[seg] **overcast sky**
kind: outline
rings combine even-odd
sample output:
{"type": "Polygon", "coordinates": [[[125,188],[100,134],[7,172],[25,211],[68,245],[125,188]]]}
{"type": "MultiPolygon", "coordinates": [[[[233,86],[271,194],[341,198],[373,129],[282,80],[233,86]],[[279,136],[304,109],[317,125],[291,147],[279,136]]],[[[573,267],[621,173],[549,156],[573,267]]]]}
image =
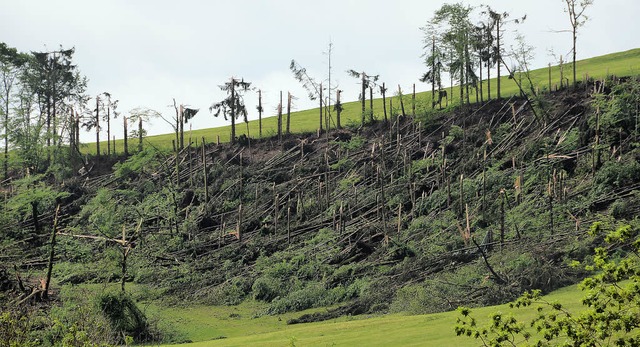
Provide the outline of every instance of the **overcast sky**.
{"type": "MultiPolygon", "coordinates": [[[[320,80],[328,76],[328,45],[333,42],[332,80],[344,90],[343,101],[357,100],[359,92],[358,81],[346,74],[348,68],[380,75],[381,81],[394,86],[400,83],[406,91],[416,82],[418,91],[430,88],[417,80],[425,70],[423,62],[423,34],[421,29],[445,1],[419,0],[271,0],[214,0],[210,1],[120,0],[93,1],[83,0],[2,0],[0,15],[1,40],[21,51],[39,51],[75,47],[75,60],[81,71],[89,79],[88,94],[95,95],[107,91],[120,101],[119,110],[124,112],[139,106],[153,108],[168,117],[173,116],[172,99],[201,110],[192,123],[194,129],[225,125],[225,120],[214,118],[207,107],[226,96],[218,87],[232,76],[252,82],[254,87],[262,89],[266,114],[274,114],[280,89],[298,95],[297,110],[315,106],[287,67],[293,58],[307,69],[310,75],[320,80]]],[[[541,67],[554,60],[547,51],[568,55],[571,47],[571,34],[551,32],[570,28],[568,18],[564,11],[564,0],[470,0],[462,2],[471,5],[488,4],[496,10],[509,12],[513,18],[527,14],[526,22],[520,26],[509,25],[506,34],[507,45],[511,43],[516,27],[535,50],[534,67],[541,67]]],[[[590,20],[580,32],[578,46],[578,59],[640,47],[639,0],[595,0],[595,4],[587,10],[590,20]]],[[[257,96],[252,92],[245,98],[251,119],[257,118],[257,96]]],[[[168,133],[172,128],[157,120],[150,129],[149,134],[168,133]]]]}

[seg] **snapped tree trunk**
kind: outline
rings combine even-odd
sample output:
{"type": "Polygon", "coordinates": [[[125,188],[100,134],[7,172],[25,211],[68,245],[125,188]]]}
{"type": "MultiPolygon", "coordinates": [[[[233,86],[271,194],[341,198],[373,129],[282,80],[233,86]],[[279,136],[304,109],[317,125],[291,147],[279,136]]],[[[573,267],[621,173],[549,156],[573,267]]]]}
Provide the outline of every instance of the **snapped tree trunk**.
{"type": "Polygon", "coordinates": [[[386,90],[385,83],[383,83],[381,91],[382,93],[383,102],[383,106],[384,120],[386,124],[388,121],[386,103],[386,90]]]}
{"type": "Polygon", "coordinates": [[[138,124],[138,136],[139,138],[138,149],[140,153],[143,149],[143,128],[142,119],[140,116],[138,124]]]}
{"type": "Polygon", "coordinates": [[[110,128],[110,100],[107,106],[107,120],[106,118],[107,124],[107,155],[110,156],[111,154],[111,144],[110,139],[111,135],[110,128]]]}
{"type": "Polygon", "coordinates": [[[59,203],[56,208],[53,226],[51,234],[50,245],[50,250],[49,254],[47,272],[45,284],[43,295],[43,299],[47,299],[49,290],[52,273],[53,263],[55,255],[55,247],[57,230],[58,218],[60,207],[59,203]]]}
{"type": "Polygon", "coordinates": [[[373,89],[370,85],[369,89],[369,93],[370,97],[369,102],[370,103],[369,118],[370,123],[373,123],[374,119],[373,102],[373,89]]]}
{"type": "Polygon", "coordinates": [[[500,34],[500,24],[501,20],[499,18],[496,22],[497,44],[497,88],[497,98],[500,99],[501,97],[501,83],[500,79],[501,75],[501,67],[502,61],[501,57],[500,34]]]}
{"type": "Polygon", "coordinates": [[[288,92],[287,114],[286,129],[286,134],[290,134],[290,129],[291,111],[291,105],[292,97],[290,92],[288,92]]]}
{"type": "Polygon", "coordinates": [[[322,101],[323,96],[322,83],[320,83],[319,94],[319,131],[322,132],[323,130],[323,99],[322,101]]]}
{"type": "Polygon", "coordinates": [[[235,84],[236,82],[232,77],[231,82],[231,103],[232,107],[230,107],[231,119],[231,136],[230,143],[235,144],[236,137],[235,120],[236,117],[235,112],[236,99],[235,92],[235,84]]]}
{"type": "Polygon", "coordinates": [[[431,80],[431,93],[432,99],[431,97],[432,105],[432,109],[435,108],[435,84],[436,80],[435,75],[436,64],[435,53],[435,36],[433,36],[432,39],[432,53],[431,80]]]}
{"type": "Polygon", "coordinates": [[[412,116],[415,117],[416,115],[416,96],[415,83],[413,83],[412,98],[412,116]]]}
{"type": "Polygon", "coordinates": [[[128,120],[126,116],[124,117],[123,118],[123,131],[124,135],[123,139],[124,151],[125,156],[127,156],[129,155],[128,148],[128,120]]]}
{"type": "Polygon", "coordinates": [[[99,107],[99,99],[100,98],[96,97],[96,125],[95,123],[96,131],[96,156],[100,158],[100,134],[99,107]]]}
{"type": "Polygon", "coordinates": [[[280,101],[278,105],[277,124],[277,131],[278,141],[281,142],[282,140],[282,91],[280,91],[280,101]]]}
{"type": "Polygon", "coordinates": [[[336,92],[336,105],[340,105],[336,108],[336,125],[339,130],[341,127],[341,108],[340,96],[341,92],[342,91],[338,90],[336,92]]]}
{"type": "Polygon", "coordinates": [[[361,122],[363,127],[365,123],[365,113],[366,87],[365,76],[366,76],[364,72],[362,72],[361,91],[361,100],[362,122],[361,122]]]}
{"type": "Polygon", "coordinates": [[[404,117],[406,116],[405,111],[404,105],[402,91],[401,92],[401,87],[402,86],[398,85],[398,90],[401,107],[402,116],[404,117]]]}
{"type": "Polygon", "coordinates": [[[179,144],[179,148],[181,151],[184,147],[184,106],[181,104],[179,108],[179,121],[180,127],[179,131],[180,133],[179,144]]]}
{"type": "Polygon", "coordinates": [[[259,121],[259,137],[262,138],[262,114],[263,110],[262,105],[262,94],[260,89],[258,93],[259,95],[258,103],[259,121]]]}

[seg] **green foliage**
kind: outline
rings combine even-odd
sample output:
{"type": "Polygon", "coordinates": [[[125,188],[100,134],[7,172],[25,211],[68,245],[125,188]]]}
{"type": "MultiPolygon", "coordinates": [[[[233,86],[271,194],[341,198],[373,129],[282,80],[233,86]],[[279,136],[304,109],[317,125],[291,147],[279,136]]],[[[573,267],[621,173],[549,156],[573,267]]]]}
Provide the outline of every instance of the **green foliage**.
{"type": "Polygon", "coordinates": [[[160,160],[158,151],[154,147],[149,147],[130,157],[125,161],[121,163],[116,163],[113,168],[116,178],[123,179],[131,179],[147,170],[148,174],[155,167],[157,162],[160,160]]]}
{"type": "Polygon", "coordinates": [[[353,163],[350,159],[346,158],[342,158],[335,163],[330,165],[331,170],[338,170],[340,171],[347,170],[353,167],[353,163]]]}
{"type": "Polygon", "coordinates": [[[607,161],[600,170],[598,170],[594,179],[594,192],[601,194],[605,192],[610,191],[616,188],[620,188],[633,185],[635,183],[640,182],[640,163],[634,160],[625,161],[621,162],[607,161]]]}
{"type": "Polygon", "coordinates": [[[277,298],[271,302],[267,311],[270,314],[281,314],[286,312],[303,310],[316,307],[325,307],[354,297],[362,291],[363,282],[356,282],[347,288],[340,286],[330,289],[326,289],[323,284],[316,282],[310,282],[303,288],[289,292],[286,296],[277,298]]]}
{"type": "Polygon", "coordinates": [[[34,327],[34,322],[30,320],[28,316],[24,315],[19,315],[8,310],[0,313],[0,340],[4,346],[40,346],[38,339],[30,334],[31,331],[34,327]]]}
{"type": "Polygon", "coordinates": [[[580,287],[584,294],[582,301],[585,310],[578,312],[570,312],[559,302],[550,302],[542,299],[540,290],[529,291],[510,305],[517,308],[537,305],[538,315],[530,323],[531,330],[523,323],[511,316],[496,313],[491,316],[491,321],[487,327],[479,327],[476,319],[471,316],[468,308],[459,308],[461,316],[455,329],[457,335],[469,336],[480,340],[484,346],[510,346],[524,343],[533,346],[550,346],[559,344],[575,346],[596,346],[613,344],[619,346],[640,346],[640,313],[638,304],[640,300],[640,258],[637,253],[640,249],[640,231],[635,221],[633,225],[624,224],[611,231],[602,223],[594,223],[591,229],[591,234],[600,234],[605,232],[605,241],[612,246],[595,248],[595,257],[584,268],[595,273],[581,282],[580,287]]]}
{"type": "Polygon", "coordinates": [[[342,190],[346,190],[350,189],[357,184],[362,181],[363,177],[355,172],[351,172],[344,178],[339,181],[339,186],[342,190]]]}
{"type": "MultiPolygon", "coordinates": [[[[240,279],[225,281],[225,282],[213,288],[207,297],[206,303],[210,305],[239,305],[246,297],[248,291],[252,290],[252,287],[246,288],[246,283],[240,279]]],[[[256,299],[260,301],[264,299],[256,299]]]]}
{"type": "Polygon", "coordinates": [[[117,332],[119,336],[132,336],[137,341],[146,341],[151,339],[152,335],[150,327],[146,317],[142,311],[137,306],[131,297],[125,293],[121,292],[115,293],[104,293],[96,298],[98,307],[109,322],[113,330],[117,332]]]}
{"type": "Polygon", "coordinates": [[[32,204],[36,204],[40,212],[53,209],[57,199],[61,199],[69,196],[69,193],[56,191],[51,185],[46,182],[44,175],[31,175],[14,182],[15,195],[9,200],[7,206],[9,210],[18,212],[26,216],[31,214],[32,210],[32,204]]]}
{"type": "Polygon", "coordinates": [[[264,276],[259,278],[253,283],[252,287],[253,299],[258,300],[270,302],[280,296],[283,291],[283,286],[282,282],[278,279],[273,278],[264,276]]]}
{"type": "Polygon", "coordinates": [[[429,312],[429,294],[425,287],[421,285],[409,285],[399,289],[395,294],[395,296],[390,306],[390,311],[396,313],[404,312],[412,314],[424,314],[429,312]]]}
{"type": "Polygon", "coordinates": [[[349,141],[338,141],[336,142],[340,147],[341,148],[345,150],[355,150],[362,149],[367,140],[364,137],[357,135],[352,137],[349,141]]]}

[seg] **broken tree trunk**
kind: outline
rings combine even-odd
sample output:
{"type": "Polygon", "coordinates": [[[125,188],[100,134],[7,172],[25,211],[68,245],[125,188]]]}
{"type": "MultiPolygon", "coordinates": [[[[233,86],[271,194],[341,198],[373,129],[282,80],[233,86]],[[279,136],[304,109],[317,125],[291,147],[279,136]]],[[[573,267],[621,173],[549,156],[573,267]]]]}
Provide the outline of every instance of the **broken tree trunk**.
{"type": "Polygon", "coordinates": [[[60,208],[60,204],[57,204],[51,235],[50,244],[50,249],[48,262],[46,279],[44,289],[43,295],[43,299],[48,299],[48,295],[52,273],[54,257],[55,257],[55,249],[56,239],[58,220],[60,208]]]}

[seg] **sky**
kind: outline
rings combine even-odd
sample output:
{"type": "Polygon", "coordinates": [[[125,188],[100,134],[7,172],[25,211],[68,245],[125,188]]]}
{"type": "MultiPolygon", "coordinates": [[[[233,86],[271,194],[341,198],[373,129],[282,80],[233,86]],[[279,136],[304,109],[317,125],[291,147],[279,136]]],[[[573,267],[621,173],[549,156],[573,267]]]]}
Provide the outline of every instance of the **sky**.
{"type": "MultiPolygon", "coordinates": [[[[0,0],[0,40],[21,51],[43,51],[75,47],[74,61],[89,81],[87,93],[94,96],[106,91],[119,101],[119,110],[125,113],[136,107],[147,107],[162,113],[168,120],[174,115],[173,100],[200,110],[191,123],[193,130],[226,125],[225,119],[212,117],[209,105],[226,98],[219,86],[232,77],[242,78],[263,91],[263,105],[266,116],[275,114],[280,91],[289,91],[298,98],[294,103],[296,111],[316,107],[316,101],[308,100],[307,93],[288,68],[293,58],[318,81],[327,79],[329,74],[329,46],[331,42],[331,83],[343,90],[342,102],[358,100],[359,82],[345,72],[350,69],[380,76],[380,81],[395,88],[399,83],[406,92],[415,82],[417,91],[429,90],[429,86],[418,81],[426,69],[424,62],[424,34],[421,30],[445,1],[419,0],[209,0],[168,1],[164,0],[0,0]]],[[[549,52],[570,57],[571,35],[554,31],[571,29],[563,0],[469,0],[460,2],[473,6],[487,4],[497,11],[510,13],[511,18],[528,15],[524,24],[507,26],[505,35],[506,47],[512,44],[517,30],[534,49],[533,69],[557,61],[549,52]]],[[[640,0],[596,0],[586,12],[590,19],[579,32],[577,53],[579,59],[640,47],[640,20],[640,0]]],[[[244,96],[250,119],[257,119],[257,91],[251,91],[244,96]]],[[[148,130],[149,135],[171,132],[171,126],[157,119],[148,130]]],[[[81,134],[83,140],[91,141],[93,134],[81,134]]]]}

